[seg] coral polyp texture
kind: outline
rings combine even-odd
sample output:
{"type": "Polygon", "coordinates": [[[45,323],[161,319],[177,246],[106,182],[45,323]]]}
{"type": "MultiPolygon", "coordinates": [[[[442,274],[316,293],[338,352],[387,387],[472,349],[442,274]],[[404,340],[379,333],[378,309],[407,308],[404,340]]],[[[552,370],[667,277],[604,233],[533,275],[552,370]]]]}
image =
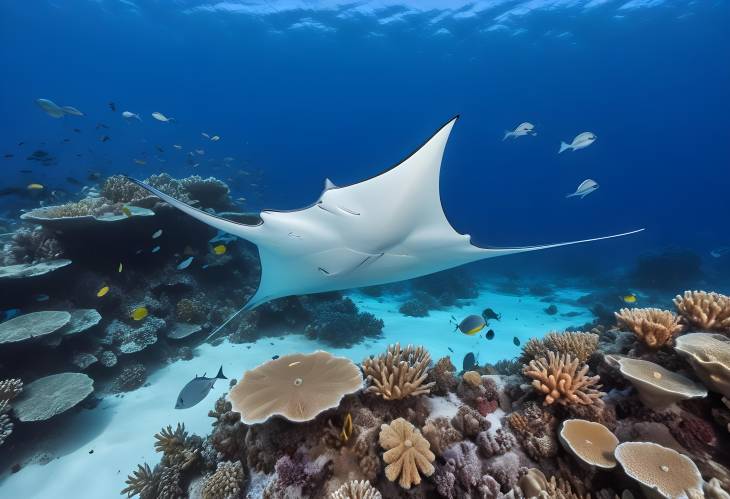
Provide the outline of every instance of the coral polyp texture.
{"type": "Polygon", "coordinates": [[[634,309],[622,308],[619,312],[615,313],[618,325],[631,331],[647,346],[653,349],[657,349],[667,345],[671,345],[674,337],[678,334],[683,331],[684,327],[680,321],[680,317],[672,312],[655,308],[634,309]]]}
{"type": "Polygon", "coordinates": [[[694,398],[702,398],[707,396],[707,390],[701,385],[682,375],[664,368],[657,364],[640,359],[622,358],[619,362],[621,374],[630,381],[637,391],[640,400],[649,407],[656,410],[662,410],[679,401],[694,398]]]}
{"type": "Polygon", "coordinates": [[[360,369],[348,359],[334,356],[327,352],[319,351],[309,354],[291,354],[272,360],[244,373],[243,377],[230,391],[229,395],[234,411],[239,412],[243,421],[249,424],[264,421],[275,414],[295,422],[309,421],[325,410],[336,407],[345,395],[356,392],[362,388],[363,381],[360,369]]]}
{"type": "Polygon", "coordinates": [[[588,332],[550,332],[541,339],[536,338],[532,338],[523,346],[520,360],[525,364],[534,359],[547,356],[548,351],[552,351],[559,354],[569,354],[583,363],[587,362],[598,346],[599,335],[588,332]]]}
{"type": "Polygon", "coordinates": [[[386,451],[383,455],[383,459],[386,464],[385,473],[388,480],[393,481],[397,480],[401,487],[408,489],[413,485],[421,484],[421,474],[428,476],[432,475],[434,471],[433,463],[435,456],[430,450],[430,446],[428,442],[414,426],[403,418],[398,418],[389,425],[382,424],[379,439],[380,444],[386,451]]]}
{"type": "Polygon", "coordinates": [[[719,332],[730,336],[730,297],[716,292],[694,291],[686,291],[681,295],[677,295],[674,300],[675,307],[683,319],[693,327],[703,331],[714,332],[719,332]]]}
{"type": "Polygon", "coordinates": [[[544,395],[544,404],[549,405],[555,403],[563,405],[574,404],[590,405],[595,404],[601,404],[601,398],[604,394],[599,389],[600,376],[587,376],[589,368],[585,365],[581,365],[578,359],[572,359],[570,354],[559,355],[549,350],[547,358],[541,358],[531,361],[524,369],[524,374],[533,380],[532,385],[536,390],[544,395]]]}
{"type": "Polygon", "coordinates": [[[724,335],[704,333],[690,333],[676,338],[675,350],[688,360],[695,373],[710,390],[720,393],[725,397],[730,397],[730,338],[724,335]]]}
{"type": "Polygon", "coordinates": [[[376,357],[365,359],[362,364],[365,373],[370,384],[367,390],[387,400],[397,400],[412,396],[428,394],[435,382],[424,383],[427,377],[427,371],[431,362],[430,355],[423,346],[416,347],[410,344],[404,349],[398,343],[389,346],[386,353],[376,357]]]}

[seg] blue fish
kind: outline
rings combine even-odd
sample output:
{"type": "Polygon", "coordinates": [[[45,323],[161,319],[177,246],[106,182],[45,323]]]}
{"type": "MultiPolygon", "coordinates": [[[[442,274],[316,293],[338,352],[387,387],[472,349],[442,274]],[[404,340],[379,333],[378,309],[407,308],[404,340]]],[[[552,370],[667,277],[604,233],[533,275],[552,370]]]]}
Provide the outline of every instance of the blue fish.
{"type": "Polygon", "coordinates": [[[152,253],[156,253],[159,252],[160,248],[160,246],[155,246],[151,251],[152,253]]]}
{"type": "Polygon", "coordinates": [[[193,256],[190,256],[178,264],[176,268],[179,270],[184,270],[188,268],[192,262],[194,258],[193,256]]]}
{"type": "Polygon", "coordinates": [[[515,336],[513,339],[513,342],[515,346],[520,346],[521,343],[519,339],[515,336]]]}

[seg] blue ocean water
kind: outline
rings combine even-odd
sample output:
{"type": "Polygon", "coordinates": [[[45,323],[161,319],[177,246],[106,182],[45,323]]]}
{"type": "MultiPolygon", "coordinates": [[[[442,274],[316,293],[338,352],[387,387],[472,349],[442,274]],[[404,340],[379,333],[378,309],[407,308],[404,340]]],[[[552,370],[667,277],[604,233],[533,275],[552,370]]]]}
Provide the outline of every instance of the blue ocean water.
{"type": "MultiPolygon", "coordinates": [[[[174,177],[213,176],[227,183],[240,211],[291,210],[310,205],[320,196],[325,178],[344,186],[376,175],[405,158],[453,116],[460,115],[449,140],[441,169],[441,201],[451,224],[479,246],[524,246],[588,238],[645,228],[631,237],[479,262],[462,271],[490,292],[495,283],[576,287],[586,292],[651,295],[646,303],[670,306],[669,297],[691,287],[730,293],[730,144],[727,121],[730,111],[730,3],[724,1],[644,0],[381,0],[377,1],[239,0],[40,0],[0,3],[0,168],[0,229],[14,231],[19,214],[48,202],[48,192],[58,191],[57,203],[81,199],[80,187],[94,185],[91,172],[102,178],[121,173],[140,180],[165,171],[174,177]],[[40,97],[80,109],[85,115],[52,119],[35,104],[40,97]],[[558,154],[560,144],[585,131],[596,133],[597,141],[586,149],[558,154]],[[504,133],[525,120],[535,124],[537,135],[503,140],[504,133]],[[565,196],[590,177],[601,187],[583,199],[565,196]],[[26,159],[35,150],[44,150],[58,159],[49,167],[26,159]],[[677,259],[643,267],[640,262],[668,253],[677,259]],[[122,111],[137,112],[142,120],[123,120],[122,111]],[[175,119],[168,124],[153,119],[153,111],[175,119]],[[43,194],[26,189],[31,182],[44,185],[43,194]]],[[[360,309],[391,318],[389,339],[427,343],[435,360],[453,347],[455,365],[476,343],[461,337],[451,343],[427,335],[448,322],[452,311],[439,310],[420,323],[397,322],[398,304],[353,294],[360,309]]],[[[517,340],[549,331],[538,293],[525,293],[525,316],[516,313],[516,302],[501,295],[491,303],[511,321],[523,320],[482,355],[485,362],[519,354],[517,340]]],[[[296,337],[258,344],[260,359],[246,358],[245,367],[311,345],[296,337]]],[[[153,390],[177,391],[177,382],[190,374],[177,364],[151,383],[153,390]]],[[[576,308],[578,294],[571,288],[561,299],[560,312],[575,312],[575,326],[593,319],[576,308]]],[[[125,449],[118,465],[126,467],[109,487],[115,497],[140,448],[125,449]]],[[[214,373],[220,358],[226,370],[240,371],[235,358],[203,346],[216,365],[199,367],[214,373]]],[[[243,306],[243,290],[219,290],[226,307],[243,306]]],[[[129,406],[142,412],[160,392],[140,392],[129,406]]],[[[371,353],[374,346],[370,342],[338,353],[357,359],[371,353]]],[[[19,473],[8,489],[27,495],[32,480],[19,473]]],[[[150,428],[172,423],[151,410],[146,415],[150,428]]],[[[76,420],[74,437],[83,444],[94,441],[76,420]]],[[[209,426],[200,405],[202,417],[187,424],[202,433],[209,426]]],[[[81,444],[69,451],[63,444],[59,453],[86,453],[81,444]]],[[[94,419],[103,434],[109,421],[94,419]]],[[[462,314],[479,312],[480,302],[462,314]]],[[[82,242],[92,249],[99,241],[82,242]]]]}

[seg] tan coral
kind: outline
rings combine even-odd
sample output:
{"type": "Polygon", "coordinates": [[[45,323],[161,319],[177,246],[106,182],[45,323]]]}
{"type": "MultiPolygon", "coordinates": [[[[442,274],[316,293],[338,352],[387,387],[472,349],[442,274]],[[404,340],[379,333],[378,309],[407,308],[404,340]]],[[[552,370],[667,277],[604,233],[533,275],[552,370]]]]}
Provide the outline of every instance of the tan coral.
{"type": "Polygon", "coordinates": [[[275,415],[280,415],[291,421],[298,422],[309,421],[325,410],[339,406],[341,398],[362,388],[362,375],[360,369],[347,358],[334,356],[325,351],[317,351],[310,354],[291,354],[272,360],[244,373],[243,378],[229,391],[229,398],[232,404],[232,410],[240,413],[242,422],[249,424],[260,423],[275,415]]]}
{"type": "Polygon", "coordinates": [[[710,390],[717,392],[726,397],[730,397],[730,338],[723,335],[707,333],[690,333],[678,337],[676,341],[675,350],[688,360],[695,373],[710,390]]]}
{"type": "Polygon", "coordinates": [[[539,470],[535,468],[530,468],[520,479],[518,483],[520,489],[524,497],[528,499],[591,499],[590,493],[584,497],[574,492],[568,481],[551,477],[549,481],[544,474],[539,470]]]}
{"type": "Polygon", "coordinates": [[[242,465],[240,461],[234,462],[224,462],[218,463],[217,471],[207,478],[202,488],[201,494],[203,499],[227,499],[240,496],[243,484],[244,477],[244,473],[242,465]]]}
{"type": "Polygon", "coordinates": [[[439,417],[434,419],[428,419],[425,424],[422,430],[423,436],[429,441],[430,447],[439,457],[448,447],[457,442],[463,441],[463,435],[450,424],[449,420],[443,417],[439,417]]]}
{"type": "Polygon", "coordinates": [[[369,481],[364,480],[360,481],[354,480],[344,484],[337,490],[331,494],[329,499],[382,499],[381,493],[371,485],[369,481]]]}
{"type": "Polygon", "coordinates": [[[580,363],[585,363],[595,351],[597,347],[599,338],[598,334],[587,332],[550,332],[541,339],[531,338],[523,347],[520,359],[523,363],[527,364],[531,360],[546,356],[548,351],[553,351],[559,354],[569,354],[573,357],[578,359],[580,363]]]}
{"type": "Polygon", "coordinates": [[[187,436],[188,435],[183,424],[178,423],[175,430],[169,425],[161,430],[160,432],[154,435],[156,441],[154,445],[156,452],[162,452],[166,454],[171,454],[183,450],[187,436]]]}
{"type": "Polygon", "coordinates": [[[680,322],[680,318],[672,312],[654,308],[632,309],[624,308],[615,314],[619,326],[630,330],[649,347],[657,349],[672,342],[673,338],[683,330],[683,326],[680,322]]]}
{"type": "Polygon", "coordinates": [[[376,394],[386,400],[397,400],[416,395],[428,394],[435,382],[424,383],[431,360],[430,354],[422,346],[416,347],[408,345],[405,349],[401,349],[400,344],[396,344],[388,346],[386,353],[377,357],[373,357],[363,360],[362,367],[371,385],[366,391],[376,394]]]}
{"type": "Polygon", "coordinates": [[[586,376],[589,366],[581,366],[578,359],[572,359],[569,354],[557,355],[549,350],[548,359],[542,358],[532,360],[523,372],[526,376],[533,379],[532,385],[538,391],[545,394],[544,405],[556,403],[563,405],[576,404],[588,405],[595,404],[602,404],[601,397],[605,394],[599,390],[600,376],[586,376]]]}
{"type": "Polygon", "coordinates": [[[121,492],[122,495],[127,494],[127,497],[132,497],[136,495],[140,495],[140,497],[155,497],[157,486],[159,479],[158,469],[151,470],[148,464],[144,463],[143,465],[138,465],[138,469],[128,476],[125,482],[127,485],[121,492]]]}
{"type": "Polygon", "coordinates": [[[564,447],[580,461],[590,467],[606,469],[612,469],[617,465],[613,453],[619,442],[618,438],[607,428],[601,424],[580,419],[568,419],[563,422],[559,434],[560,440],[564,447]]]}
{"type": "Polygon", "coordinates": [[[707,396],[707,390],[688,378],[651,362],[643,360],[624,357],[619,360],[620,372],[636,388],[640,400],[647,406],[655,410],[662,410],[679,401],[694,398],[703,398],[707,396]]]}
{"type": "Polygon", "coordinates": [[[692,460],[676,451],[652,442],[625,442],[617,446],[614,455],[628,476],[638,482],[642,489],[648,497],[675,498],[687,497],[688,491],[702,491],[703,483],[702,477],[697,467],[692,460]]]}
{"type": "Polygon", "coordinates": [[[462,376],[463,380],[468,383],[474,387],[478,387],[482,386],[482,381],[480,373],[476,371],[466,371],[462,376]]]}
{"type": "Polygon", "coordinates": [[[726,334],[730,334],[730,297],[725,295],[713,292],[697,291],[685,291],[683,295],[677,295],[674,300],[675,307],[680,315],[693,326],[706,331],[720,332],[726,334]]]}
{"type": "Polygon", "coordinates": [[[419,471],[425,476],[431,476],[435,470],[432,464],[436,456],[431,452],[429,443],[414,426],[403,418],[398,418],[389,425],[382,424],[379,438],[380,446],[387,450],[383,455],[383,459],[388,466],[385,469],[386,478],[390,481],[394,481],[399,478],[399,485],[406,489],[421,482],[419,471]]]}

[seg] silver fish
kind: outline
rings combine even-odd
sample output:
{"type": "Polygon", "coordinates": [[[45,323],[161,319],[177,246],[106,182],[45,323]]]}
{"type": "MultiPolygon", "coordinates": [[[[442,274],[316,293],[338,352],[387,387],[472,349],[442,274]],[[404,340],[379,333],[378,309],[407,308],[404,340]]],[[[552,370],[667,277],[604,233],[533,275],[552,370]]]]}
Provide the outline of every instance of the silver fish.
{"type": "Polygon", "coordinates": [[[599,187],[598,183],[591,179],[586,179],[579,185],[575,192],[570,194],[566,195],[566,198],[580,196],[581,199],[598,189],[599,187]]]}
{"type": "Polygon", "coordinates": [[[175,407],[177,409],[185,409],[190,408],[196,405],[206,397],[213,387],[217,379],[228,379],[223,374],[221,366],[216,376],[212,378],[205,377],[205,374],[200,377],[196,376],[185,385],[178,396],[175,407]]]}
{"type": "Polygon", "coordinates": [[[585,148],[592,144],[598,138],[595,134],[591,132],[583,132],[576,136],[570,144],[564,143],[566,142],[561,142],[559,153],[561,153],[566,150],[570,150],[574,151],[585,148]]]}

